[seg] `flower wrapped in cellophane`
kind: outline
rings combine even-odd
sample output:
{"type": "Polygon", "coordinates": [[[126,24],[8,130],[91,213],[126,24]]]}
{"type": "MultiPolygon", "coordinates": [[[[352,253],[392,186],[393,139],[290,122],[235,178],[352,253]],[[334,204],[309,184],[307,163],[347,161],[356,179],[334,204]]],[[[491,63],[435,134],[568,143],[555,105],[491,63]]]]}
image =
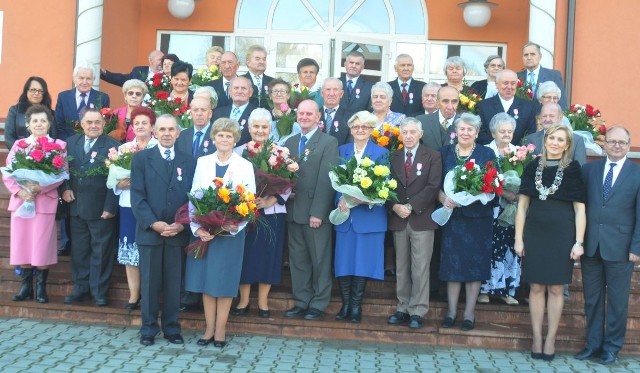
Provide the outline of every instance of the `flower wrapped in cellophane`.
{"type": "Polygon", "coordinates": [[[289,149],[275,144],[270,138],[263,142],[250,141],[246,144],[241,156],[253,164],[255,173],[257,196],[265,196],[279,194],[285,194],[292,190],[296,183],[296,173],[299,168],[298,163],[291,159],[289,149]]]}

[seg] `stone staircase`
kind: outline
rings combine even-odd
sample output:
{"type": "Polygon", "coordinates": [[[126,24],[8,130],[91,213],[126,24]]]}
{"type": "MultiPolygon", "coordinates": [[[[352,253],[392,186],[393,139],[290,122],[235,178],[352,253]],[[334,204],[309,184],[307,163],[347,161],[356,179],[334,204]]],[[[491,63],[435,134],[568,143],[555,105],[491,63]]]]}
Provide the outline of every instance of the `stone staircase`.
{"type": "MultiPolygon", "coordinates": [[[[257,300],[252,298],[250,316],[240,317],[230,316],[227,333],[251,334],[320,339],[336,339],[446,346],[477,347],[529,351],[531,337],[528,306],[507,306],[498,301],[477,306],[476,317],[476,328],[469,332],[463,332],[457,327],[446,329],[438,327],[446,311],[446,302],[441,299],[432,299],[423,329],[411,330],[405,326],[389,326],[386,321],[387,317],[395,311],[395,278],[388,278],[384,281],[370,281],[367,287],[363,309],[363,321],[359,324],[335,321],[333,317],[342,305],[335,284],[333,297],[323,321],[310,321],[283,318],[282,312],[293,305],[289,272],[284,269],[282,284],[273,287],[270,301],[271,319],[257,318],[257,300]]],[[[124,267],[116,264],[109,294],[110,306],[102,308],[95,307],[92,302],[71,306],[63,304],[62,299],[72,288],[69,257],[61,257],[59,263],[51,269],[48,291],[52,302],[46,304],[39,304],[33,301],[13,302],[10,297],[19,289],[19,279],[9,264],[9,215],[7,211],[8,193],[4,187],[0,185],[0,316],[29,318],[86,323],[94,323],[137,327],[141,321],[139,311],[130,312],[123,308],[128,299],[128,292],[124,267]]],[[[557,351],[575,352],[583,347],[585,323],[580,270],[577,265],[574,270],[574,281],[570,288],[570,300],[566,303],[558,334],[557,351]]],[[[640,355],[640,270],[636,269],[633,275],[627,338],[622,353],[640,355]]],[[[204,315],[198,311],[182,312],[180,320],[183,328],[201,331],[204,327],[204,315]]]]}

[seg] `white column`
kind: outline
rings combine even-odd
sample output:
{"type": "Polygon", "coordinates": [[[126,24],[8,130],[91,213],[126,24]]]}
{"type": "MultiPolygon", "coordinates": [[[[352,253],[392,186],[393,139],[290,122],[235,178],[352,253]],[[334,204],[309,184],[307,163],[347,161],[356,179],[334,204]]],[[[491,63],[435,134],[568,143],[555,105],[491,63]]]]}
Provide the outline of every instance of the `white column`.
{"type": "Polygon", "coordinates": [[[102,28],[103,18],[103,0],[77,0],[76,35],[75,61],[74,66],[81,62],[87,62],[93,65],[95,77],[94,82],[94,88],[98,87],[100,80],[99,76],[101,56],[102,28]]]}
{"type": "Polygon", "coordinates": [[[529,36],[529,41],[533,42],[541,46],[543,56],[542,58],[541,65],[548,68],[553,68],[555,44],[556,14],[556,0],[530,0],[529,36]]]}

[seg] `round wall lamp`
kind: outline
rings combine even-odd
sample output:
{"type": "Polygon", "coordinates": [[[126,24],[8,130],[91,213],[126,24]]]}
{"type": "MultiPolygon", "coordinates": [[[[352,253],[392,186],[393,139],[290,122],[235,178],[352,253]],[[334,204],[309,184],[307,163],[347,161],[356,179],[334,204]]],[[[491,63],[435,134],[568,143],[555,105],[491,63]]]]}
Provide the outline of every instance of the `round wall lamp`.
{"type": "Polygon", "coordinates": [[[463,9],[463,17],[466,24],[471,27],[475,28],[479,28],[484,26],[488,23],[491,18],[491,9],[497,6],[497,4],[489,2],[485,0],[469,0],[463,3],[459,3],[458,6],[463,9]]]}
{"type": "Polygon", "coordinates": [[[193,14],[195,8],[195,4],[194,0],[168,0],[168,9],[171,15],[177,18],[182,19],[187,18],[193,14]]]}

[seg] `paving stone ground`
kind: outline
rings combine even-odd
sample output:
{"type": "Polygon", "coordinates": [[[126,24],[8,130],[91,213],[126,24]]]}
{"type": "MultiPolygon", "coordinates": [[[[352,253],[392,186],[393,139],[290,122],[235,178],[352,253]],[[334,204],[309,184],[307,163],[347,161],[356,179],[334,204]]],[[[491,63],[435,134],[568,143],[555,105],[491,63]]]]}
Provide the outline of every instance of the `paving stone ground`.
{"type": "Polygon", "coordinates": [[[245,335],[227,335],[228,345],[223,349],[196,346],[200,334],[190,331],[183,333],[185,344],[181,346],[171,345],[160,336],[156,337],[156,345],[146,347],[139,344],[138,330],[134,328],[62,323],[13,318],[0,318],[0,371],[4,373],[23,372],[100,372],[322,372],[474,372],[478,373],[517,372],[640,372],[640,356],[621,356],[615,365],[605,367],[593,362],[578,361],[569,354],[558,354],[552,363],[529,359],[527,352],[481,349],[449,348],[383,343],[365,343],[354,341],[315,340],[245,335]]]}

